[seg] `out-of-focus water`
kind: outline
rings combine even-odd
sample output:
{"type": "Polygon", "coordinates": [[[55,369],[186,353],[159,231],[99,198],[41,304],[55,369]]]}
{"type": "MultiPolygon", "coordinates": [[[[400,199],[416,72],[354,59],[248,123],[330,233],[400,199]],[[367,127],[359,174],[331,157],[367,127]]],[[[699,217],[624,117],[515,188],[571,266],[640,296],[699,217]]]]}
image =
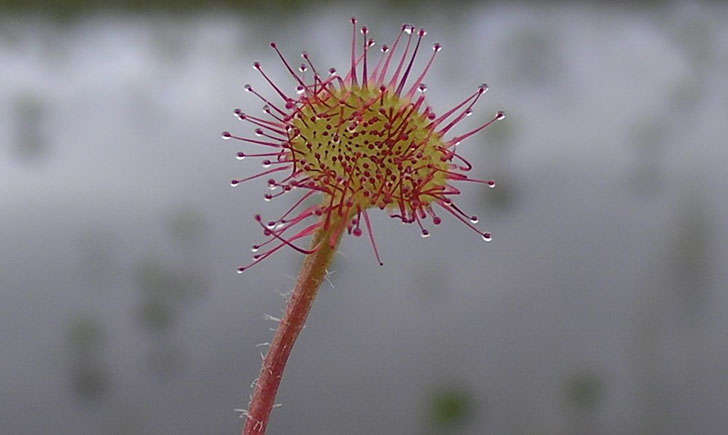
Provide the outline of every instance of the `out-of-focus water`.
{"type": "Polygon", "coordinates": [[[233,409],[245,407],[263,343],[273,335],[263,313],[278,315],[301,258],[295,253],[282,253],[240,276],[234,273],[261,234],[251,218],[257,212],[273,215],[292,201],[263,202],[265,181],[230,190],[228,179],[253,173],[256,163],[235,160],[236,145],[219,139],[221,130],[249,131],[231,116],[235,106],[251,111],[259,105],[241,84],[262,82],[249,65],[259,59],[277,81],[288,82],[266,42],[275,39],[292,58],[305,48],[322,67],[346,65],[349,15],[357,14],[378,42],[392,38],[403,20],[427,27],[429,41],[446,45],[427,82],[430,102],[440,112],[486,81],[492,90],[462,128],[473,127],[504,107],[510,118],[460,148],[476,165],[473,176],[498,180],[496,190],[466,185],[463,201],[495,236],[491,244],[449,219],[424,241],[416,229],[374,213],[375,232],[386,266],[378,268],[365,239],[346,239],[288,366],[269,433],[324,434],[722,434],[728,423],[725,404],[728,399],[728,277],[725,270],[728,233],[726,120],[728,116],[728,7],[718,4],[678,3],[650,8],[515,4],[472,5],[452,16],[427,6],[387,11],[376,7],[316,6],[281,20],[231,13],[188,15],[93,14],[62,23],[31,14],[0,17],[0,420],[4,433],[174,433],[178,434],[237,433],[240,423],[233,409]]]}

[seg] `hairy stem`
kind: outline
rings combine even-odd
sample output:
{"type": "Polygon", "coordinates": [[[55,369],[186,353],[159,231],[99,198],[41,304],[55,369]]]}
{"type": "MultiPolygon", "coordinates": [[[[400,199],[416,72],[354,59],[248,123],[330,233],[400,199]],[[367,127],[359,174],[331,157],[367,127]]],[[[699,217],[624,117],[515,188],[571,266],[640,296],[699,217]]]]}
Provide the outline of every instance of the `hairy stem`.
{"type": "Polygon", "coordinates": [[[266,431],[270,414],[275,402],[276,394],[284,372],[285,366],[293,346],[305,322],[320,285],[326,276],[328,266],[331,262],[342,233],[341,228],[343,221],[331,222],[326,226],[322,226],[313,237],[313,245],[321,244],[319,249],[305,258],[296,286],[292,293],[284,316],[281,320],[267,354],[264,359],[249,407],[242,435],[261,435],[266,431]]]}

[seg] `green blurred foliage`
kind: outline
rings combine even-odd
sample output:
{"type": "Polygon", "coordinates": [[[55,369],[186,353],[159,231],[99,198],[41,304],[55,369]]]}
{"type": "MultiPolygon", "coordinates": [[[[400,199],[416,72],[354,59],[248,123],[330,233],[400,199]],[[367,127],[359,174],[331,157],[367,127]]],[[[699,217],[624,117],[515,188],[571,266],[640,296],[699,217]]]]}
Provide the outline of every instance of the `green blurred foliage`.
{"type": "Polygon", "coordinates": [[[464,388],[451,386],[440,388],[433,393],[430,399],[429,412],[429,419],[434,427],[440,432],[450,429],[455,429],[463,426],[469,422],[473,417],[475,410],[475,402],[471,392],[464,388]]]}
{"type": "Polygon", "coordinates": [[[53,16],[59,18],[68,18],[90,12],[103,11],[132,12],[162,12],[166,13],[213,12],[237,10],[241,13],[266,13],[286,11],[291,12],[302,9],[305,5],[334,3],[329,0],[253,0],[244,1],[224,0],[205,1],[197,0],[178,0],[173,2],[161,0],[152,0],[148,1],[136,0],[127,1],[115,0],[108,1],[100,0],[66,0],[62,1],[46,0],[5,0],[0,2],[0,10],[19,12],[33,11],[53,16]]]}
{"type": "MultiPolygon", "coordinates": [[[[308,7],[341,4],[332,0],[249,0],[245,1],[225,0],[204,1],[200,0],[180,0],[173,2],[162,0],[151,0],[147,1],[137,0],[124,1],[120,0],[65,0],[61,1],[47,0],[0,0],[0,10],[23,12],[31,11],[43,13],[62,18],[71,17],[89,12],[108,10],[134,12],[163,12],[170,13],[232,11],[249,14],[268,14],[273,13],[291,15],[308,7]]],[[[401,9],[419,7],[447,7],[453,14],[458,8],[453,8],[453,3],[440,0],[385,0],[372,3],[395,12],[391,9],[401,9]]],[[[668,2],[664,0],[642,0],[627,3],[615,2],[618,7],[629,7],[652,8],[668,2]]],[[[478,0],[461,0],[458,4],[462,7],[497,2],[478,0]]],[[[559,0],[546,2],[550,4],[565,3],[559,0]]],[[[542,4],[544,1],[530,0],[531,3],[542,4]]],[[[593,3],[602,4],[606,3],[594,1],[593,3]]]]}
{"type": "Polygon", "coordinates": [[[184,356],[181,349],[168,341],[161,341],[156,344],[149,352],[146,359],[149,368],[156,376],[166,381],[171,379],[182,371],[184,364],[184,356]]]}
{"type": "Polygon", "coordinates": [[[110,374],[103,359],[105,336],[102,326],[97,320],[88,316],[82,315],[74,318],[68,328],[67,337],[68,349],[71,361],[70,373],[71,381],[71,387],[76,396],[87,401],[93,401],[100,398],[110,388],[110,374]]]}
{"type": "Polygon", "coordinates": [[[139,312],[139,319],[141,323],[146,329],[154,331],[168,329],[172,324],[174,316],[170,305],[160,298],[156,297],[149,297],[140,305],[139,312]]]}
{"type": "Polygon", "coordinates": [[[101,325],[93,318],[86,316],[79,316],[73,320],[68,329],[67,340],[70,348],[81,354],[88,354],[94,352],[104,345],[105,339],[101,325]]]}
{"type": "Polygon", "coordinates": [[[600,377],[596,374],[590,371],[584,371],[575,373],[567,377],[564,383],[564,398],[567,405],[574,409],[581,411],[595,411],[603,398],[604,390],[603,382],[600,377]]]}
{"type": "Polygon", "coordinates": [[[73,390],[78,397],[91,401],[99,398],[110,388],[109,376],[106,370],[101,366],[97,364],[79,363],[74,366],[71,374],[73,390]]]}
{"type": "Polygon", "coordinates": [[[676,227],[672,234],[672,239],[669,243],[669,257],[668,262],[673,284],[683,309],[680,314],[692,322],[698,321],[709,305],[709,291],[712,268],[714,229],[709,214],[707,201],[700,192],[691,191],[683,201],[677,217],[676,227]]]}
{"type": "Polygon", "coordinates": [[[12,103],[12,116],[14,135],[14,153],[20,160],[27,161],[35,160],[40,161],[44,158],[48,150],[48,142],[43,132],[43,128],[46,112],[41,100],[41,96],[34,92],[26,91],[18,94],[14,99],[12,103]]]}
{"type": "Polygon", "coordinates": [[[195,241],[200,239],[206,228],[206,223],[203,215],[196,210],[191,208],[184,208],[176,211],[169,216],[168,228],[171,235],[174,239],[182,241],[195,241]]]}
{"type": "Polygon", "coordinates": [[[174,270],[153,259],[148,259],[141,262],[137,267],[135,278],[137,285],[142,293],[142,301],[139,306],[138,313],[140,323],[147,329],[151,331],[165,331],[173,325],[178,311],[182,305],[191,299],[202,295],[205,291],[205,284],[196,274],[182,270],[174,270]]]}

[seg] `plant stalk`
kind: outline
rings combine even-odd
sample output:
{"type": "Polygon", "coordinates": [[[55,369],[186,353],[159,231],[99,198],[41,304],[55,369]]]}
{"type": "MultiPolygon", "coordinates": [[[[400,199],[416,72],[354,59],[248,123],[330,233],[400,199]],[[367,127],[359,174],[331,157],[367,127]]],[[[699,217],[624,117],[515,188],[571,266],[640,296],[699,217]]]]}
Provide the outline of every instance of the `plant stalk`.
{"type": "Polygon", "coordinates": [[[332,260],[342,234],[341,227],[346,220],[340,220],[323,226],[314,234],[312,247],[321,244],[319,249],[306,256],[295,287],[288,302],[285,314],[279,324],[262,365],[247,413],[247,418],[243,430],[243,435],[260,435],[265,433],[270,415],[289,355],[298,336],[303,327],[319,288],[326,276],[327,269],[332,260]]]}

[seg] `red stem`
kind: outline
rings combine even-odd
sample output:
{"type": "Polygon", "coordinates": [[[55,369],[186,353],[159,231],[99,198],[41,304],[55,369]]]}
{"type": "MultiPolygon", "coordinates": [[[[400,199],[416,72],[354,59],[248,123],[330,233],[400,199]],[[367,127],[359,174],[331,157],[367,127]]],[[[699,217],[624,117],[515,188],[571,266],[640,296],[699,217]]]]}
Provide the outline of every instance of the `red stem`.
{"type": "Polygon", "coordinates": [[[327,268],[330,264],[343,231],[337,231],[346,220],[341,220],[337,222],[330,222],[326,229],[323,225],[313,237],[313,247],[321,241],[321,247],[315,252],[305,258],[296,286],[292,293],[284,316],[281,320],[267,354],[264,360],[247,413],[247,418],[243,431],[243,435],[260,435],[265,433],[270,415],[289,355],[298,336],[303,327],[318,290],[326,275],[327,268]]]}

